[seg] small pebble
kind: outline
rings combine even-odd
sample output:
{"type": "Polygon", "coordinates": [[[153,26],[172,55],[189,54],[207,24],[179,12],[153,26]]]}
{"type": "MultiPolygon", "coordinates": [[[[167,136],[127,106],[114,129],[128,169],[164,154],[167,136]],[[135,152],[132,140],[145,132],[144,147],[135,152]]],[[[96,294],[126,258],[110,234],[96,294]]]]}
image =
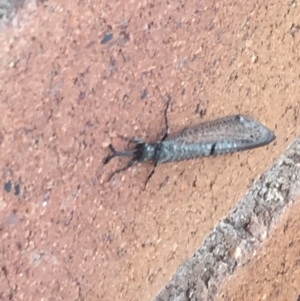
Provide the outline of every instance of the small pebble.
{"type": "Polygon", "coordinates": [[[258,61],[258,57],[257,54],[253,54],[251,59],[252,61],[252,63],[256,63],[258,61]]]}

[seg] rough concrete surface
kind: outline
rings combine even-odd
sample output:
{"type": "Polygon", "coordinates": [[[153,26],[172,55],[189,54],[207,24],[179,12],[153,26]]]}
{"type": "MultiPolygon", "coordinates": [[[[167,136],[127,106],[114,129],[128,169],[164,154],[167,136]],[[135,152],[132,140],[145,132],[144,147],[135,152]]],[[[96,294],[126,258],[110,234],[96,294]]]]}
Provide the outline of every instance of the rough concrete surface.
{"type": "Polygon", "coordinates": [[[266,241],[264,247],[258,251],[250,263],[245,267],[236,271],[232,278],[220,288],[217,301],[226,300],[238,301],[239,300],[269,300],[296,301],[300,300],[300,272],[299,237],[300,223],[299,219],[300,209],[299,197],[295,199],[295,205],[287,210],[275,231],[272,234],[266,241]]]}
{"type": "MultiPolygon", "coordinates": [[[[189,1],[41,1],[27,0],[1,29],[0,42],[0,111],[1,183],[0,206],[1,268],[0,299],[8,300],[152,300],[170,280],[180,265],[193,255],[216,225],[227,216],[251,186],[274,162],[299,134],[299,18],[300,8],[297,1],[189,1]],[[127,163],[126,159],[115,160],[104,166],[102,162],[109,152],[108,145],[112,142],[118,150],[127,146],[118,134],[147,140],[159,139],[164,129],[165,98],[171,96],[171,109],[168,115],[171,131],[199,122],[231,114],[241,113],[251,115],[275,131],[278,140],[266,147],[233,155],[164,165],[157,168],[145,191],[144,182],[152,167],[148,164],[135,166],[107,182],[109,173],[127,163]]],[[[253,279],[249,279],[249,291],[253,279]]]]}

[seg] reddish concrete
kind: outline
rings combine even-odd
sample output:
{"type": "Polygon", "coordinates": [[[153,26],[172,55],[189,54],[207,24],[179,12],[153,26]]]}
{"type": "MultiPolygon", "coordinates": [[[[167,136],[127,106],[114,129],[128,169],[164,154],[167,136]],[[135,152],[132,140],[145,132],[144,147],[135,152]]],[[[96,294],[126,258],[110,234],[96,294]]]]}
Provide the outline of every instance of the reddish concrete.
{"type": "Polygon", "coordinates": [[[73,1],[64,6],[62,1],[40,1],[36,8],[30,0],[9,28],[3,29],[0,38],[1,47],[0,70],[1,150],[0,167],[3,187],[11,181],[11,192],[2,191],[0,199],[2,273],[7,281],[0,286],[4,300],[10,297],[20,300],[140,300],[151,300],[172,276],[179,264],[196,250],[210,230],[239,200],[251,184],[274,160],[299,133],[299,78],[297,45],[300,35],[292,25],[299,13],[299,8],[286,1],[278,1],[267,6],[262,2],[171,2],[73,1]],[[119,149],[127,145],[117,138],[117,134],[153,139],[159,138],[164,128],[163,115],[166,93],[173,97],[169,119],[172,132],[185,125],[234,113],[251,114],[276,132],[277,142],[268,147],[230,156],[165,165],[157,169],[146,191],[141,191],[150,169],[149,165],[137,166],[115,177],[110,183],[105,182],[109,173],[126,162],[116,160],[104,167],[101,162],[108,153],[107,145],[112,142],[119,149]],[[114,39],[104,44],[100,42],[111,32],[114,39]],[[14,195],[16,184],[20,184],[20,194],[14,195]],[[140,99],[146,88],[148,94],[145,99],[140,99]]]}

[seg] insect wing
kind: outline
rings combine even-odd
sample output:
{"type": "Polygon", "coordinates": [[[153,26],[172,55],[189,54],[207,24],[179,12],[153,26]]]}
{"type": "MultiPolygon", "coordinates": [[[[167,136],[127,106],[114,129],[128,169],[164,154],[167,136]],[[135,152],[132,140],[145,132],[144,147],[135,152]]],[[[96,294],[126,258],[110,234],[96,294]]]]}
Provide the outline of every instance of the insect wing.
{"type": "Polygon", "coordinates": [[[241,115],[233,115],[211,121],[205,122],[192,127],[183,129],[183,130],[170,135],[166,139],[166,141],[171,140],[179,145],[199,144],[208,149],[213,147],[213,154],[220,154],[230,152],[240,151],[254,148],[266,145],[273,141],[276,138],[273,132],[259,122],[249,116],[241,115]]]}

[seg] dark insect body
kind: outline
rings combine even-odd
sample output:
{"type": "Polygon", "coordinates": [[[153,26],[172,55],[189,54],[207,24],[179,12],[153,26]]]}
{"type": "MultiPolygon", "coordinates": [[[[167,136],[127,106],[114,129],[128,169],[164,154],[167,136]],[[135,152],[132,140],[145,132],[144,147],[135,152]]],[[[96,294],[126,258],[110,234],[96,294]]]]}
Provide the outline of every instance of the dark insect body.
{"type": "MultiPolygon", "coordinates": [[[[168,130],[163,139],[159,141],[151,143],[145,142],[139,139],[134,139],[124,138],[129,141],[135,143],[135,147],[131,150],[125,151],[116,151],[112,145],[109,146],[112,153],[103,161],[106,165],[113,157],[128,156],[132,157],[127,166],[112,173],[110,179],[117,173],[121,172],[129,168],[139,162],[152,161],[155,166],[163,163],[194,159],[202,157],[213,156],[247,150],[264,146],[270,143],[276,138],[273,132],[259,122],[248,116],[242,115],[233,115],[210,121],[188,128],[186,128],[168,136],[168,130]]],[[[148,177],[148,182],[154,171],[154,169],[148,177]]],[[[167,117],[166,119],[166,125],[168,129],[167,117]]]]}

